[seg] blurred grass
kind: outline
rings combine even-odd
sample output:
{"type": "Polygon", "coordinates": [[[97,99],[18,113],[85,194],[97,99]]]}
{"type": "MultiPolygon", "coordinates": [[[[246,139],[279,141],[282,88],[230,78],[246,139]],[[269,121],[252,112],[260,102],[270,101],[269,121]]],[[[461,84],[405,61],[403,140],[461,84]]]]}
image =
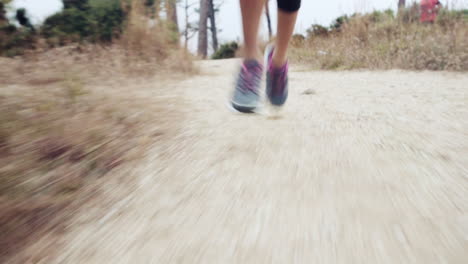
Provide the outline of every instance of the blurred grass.
{"type": "MultiPolygon", "coordinates": [[[[141,132],[138,128],[138,123],[142,121],[128,115],[125,110],[113,106],[120,103],[113,98],[107,99],[90,91],[80,76],[71,73],[55,80],[52,84],[48,81],[28,81],[15,92],[0,89],[0,210],[0,233],[1,259],[13,254],[31,238],[48,228],[58,218],[60,210],[71,204],[82,191],[90,191],[89,187],[98,179],[111,172],[120,165],[135,158],[134,152],[140,148],[137,141],[141,132]]],[[[10,84],[9,89],[15,87],[10,84]]]]}
{"type": "Polygon", "coordinates": [[[113,141],[131,142],[131,135],[136,132],[131,130],[131,125],[119,120],[111,119],[107,116],[114,114],[108,109],[103,109],[100,105],[109,105],[95,99],[85,98],[89,93],[77,77],[66,77],[51,94],[50,89],[29,90],[26,96],[16,95],[14,99],[3,97],[0,101],[0,127],[2,155],[0,162],[0,194],[17,197],[30,196],[34,193],[49,194],[55,195],[63,190],[60,186],[66,186],[66,189],[76,189],[67,184],[68,172],[61,172],[59,176],[51,173],[59,168],[72,166],[78,162],[86,164],[73,171],[76,182],[81,183],[81,177],[88,176],[95,173],[102,174],[109,171],[114,167],[110,164],[118,163],[124,159],[123,154],[131,144],[123,144],[119,147],[109,143],[113,141]],[[29,180],[33,175],[37,173],[37,179],[29,180]],[[47,92],[41,95],[40,90],[47,92]]]}
{"type": "MultiPolygon", "coordinates": [[[[19,45],[11,58],[0,58],[0,211],[0,264],[17,254],[31,242],[64,224],[72,209],[82,197],[92,196],[102,178],[115,176],[114,172],[142,156],[147,148],[146,144],[153,134],[160,138],[163,132],[154,132],[154,128],[165,127],[162,116],[169,120],[171,115],[159,109],[153,98],[140,98],[135,90],[136,83],[151,83],[151,87],[169,76],[182,76],[193,72],[192,58],[182,50],[174,40],[173,34],[164,23],[150,27],[141,1],[131,1],[131,6],[124,29],[112,43],[102,45],[89,42],[68,42],[61,46],[51,48],[50,43],[39,36],[27,35],[34,38],[33,47],[19,45]],[[146,126],[148,118],[140,114],[146,106],[153,108],[149,112],[153,121],[149,130],[146,126]]],[[[15,33],[27,34],[23,28],[15,33]]],[[[174,120],[170,120],[173,127],[174,120]]]]}
{"type": "Polygon", "coordinates": [[[391,11],[380,12],[376,11],[369,14],[357,14],[351,17],[340,17],[328,30],[317,26],[310,29],[307,37],[295,36],[291,53],[291,58],[295,61],[310,65],[316,69],[334,70],[341,69],[390,69],[395,68],[413,70],[435,70],[468,71],[468,16],[466,11],[454,11],[442,9],[436,22],[432,24],[423,24],[419,22],[419,16],[415,8],[410,8],[395,17],[391,11]]]}

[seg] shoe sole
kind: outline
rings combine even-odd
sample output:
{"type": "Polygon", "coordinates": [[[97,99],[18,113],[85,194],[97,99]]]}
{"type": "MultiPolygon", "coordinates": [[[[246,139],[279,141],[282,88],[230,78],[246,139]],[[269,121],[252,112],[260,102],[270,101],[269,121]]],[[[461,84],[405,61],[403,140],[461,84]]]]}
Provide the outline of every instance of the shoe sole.
{"type": "Polygon", "coordinates": [[[254,113],[256,108],[258,108],[255,106],[249,106],[245,105],[237,104],[236,103],[231,101],[231,106],[236,110],[243,113],[254,113]]]}
{"type": "Polygon", "coordinates": [[[288,95],[284,96],[286,97],[276,98],[269,98],[270,103],[274,106],[278,107],[282,107],[286,102],[288,98],[288,95]]]}

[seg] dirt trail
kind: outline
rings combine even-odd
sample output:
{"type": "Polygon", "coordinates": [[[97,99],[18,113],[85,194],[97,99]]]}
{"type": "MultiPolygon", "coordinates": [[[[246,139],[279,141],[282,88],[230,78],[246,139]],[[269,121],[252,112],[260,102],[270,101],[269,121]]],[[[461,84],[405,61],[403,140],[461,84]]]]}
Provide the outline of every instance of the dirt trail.
{"type": "Polygon", "coordinates": [[[237,61],[203,61],[201,75],[174,83],[166,89],[178,97],[176,106],[187,115],[180,132],[166,147],[153,149],[142,167],[136,168],[132,176],[139,180],[135,190],[105,211],[105,216],[95,221],[80,222],[78,218],[64,238],[60,255],[43,263],[387,263],[466,263],[468,256],[468,80],[467,74],[426,72],[418,73],[397,71],[377,72],[312,72],[292,66],[290,99],[282,111],[276,114],[241,115],[230,112],[226,105],[237,61]]]}

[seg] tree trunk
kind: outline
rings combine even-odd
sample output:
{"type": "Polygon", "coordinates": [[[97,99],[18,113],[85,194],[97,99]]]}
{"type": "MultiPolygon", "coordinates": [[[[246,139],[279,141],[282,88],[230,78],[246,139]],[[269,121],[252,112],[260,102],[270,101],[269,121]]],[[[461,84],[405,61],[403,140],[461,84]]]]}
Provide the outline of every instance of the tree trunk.
{"type": "Polygon", "coordinates": [[[189,15],[188,11],[189,9],[189,5],[188,0],[185,0],[185,4],[184,8],[185,12],[185,22],[184,39],[184,47],[186,52],[188,49],[189,31],[190,24],[189,23],[189,15]]]}
{"type": "Polygon", "coordinates": [[[215,10],[213,0],[209,0],[209,16],[210,22],[211,28],[210,26],[212,37],[212,43],[214,52],[216,52],[218,49],[217,29],[216,25],[215,16],[215,10]]]}
{"type": "Polygon", "coordinates": [[[3,3],[1,1],[0,4],[0,25],[2,25],[2,24],[7,22],[6,15],[5,7],[3,3]]]}
{"type": "Polygon", "coordinates": [[[399,0],[398,3],[398,9],[404,8],[406,3],[405,2],[407,1],[403,0],[399,0]]]}
{"type": "Polygon", "coordinates": [[[269,8],[269,0],[267,0],[265,3],[265,12],[267,20],[268,31],[269,35],[269,39],[273,38],[272,37],[273,32],[272,31],[271,20],[269,8]]]}
{"type": "Polygon", "coordinates": [[[177,11],[177,7],[176,0],[165,0],[165,6],[167,14],[167,18],[168,20],[171,24],[171,29],[178,33],[179,31],[178,20],[177,11]]]}
{"type": "Polygon", "coordinates": [[[207,51],[208,45],[207,40],[207,21],[209,13],[209,0],[200,0],[200,6],[199,13],[200,17],[199,20],[198,41],[198,55],[202,57],[202,58],[206,58],[207,56],[207,51]]]}

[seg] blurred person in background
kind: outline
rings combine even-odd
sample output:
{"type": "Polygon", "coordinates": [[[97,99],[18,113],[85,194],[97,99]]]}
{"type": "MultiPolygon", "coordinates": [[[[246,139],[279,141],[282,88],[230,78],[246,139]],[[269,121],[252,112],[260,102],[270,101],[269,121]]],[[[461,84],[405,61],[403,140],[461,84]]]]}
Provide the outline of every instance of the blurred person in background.
{"type": "Polygon", "coordinates": [[[299,8],[301,4],[301,0],[277,0],[278,10],[277,34],[274,44],[268,46],[265,51],[263,65],[258,46],[258,34],[260,18],[265,4],[265,0],[240,0],[243,28],[245,54],[235,87],[234,94],[231,101],[233,107],[237,110],[243,112],[252,112],[257,107],[260,97],[260,85],[265,67],[266,73],[266,90],[267,96],[271,104],[277,106],[282,106],[286,101],[288,94],[288,69],[287,52],[289,43],[294,29],[299,8]]]}
{"type": "Polygon", "coordinates": [[[424,23],[432,23],[436,21],[438,11],[442,6],[441,2],[437,0],[421,0],[420,6],[421,10],[421,14],[420,21],[424,23]]]}

